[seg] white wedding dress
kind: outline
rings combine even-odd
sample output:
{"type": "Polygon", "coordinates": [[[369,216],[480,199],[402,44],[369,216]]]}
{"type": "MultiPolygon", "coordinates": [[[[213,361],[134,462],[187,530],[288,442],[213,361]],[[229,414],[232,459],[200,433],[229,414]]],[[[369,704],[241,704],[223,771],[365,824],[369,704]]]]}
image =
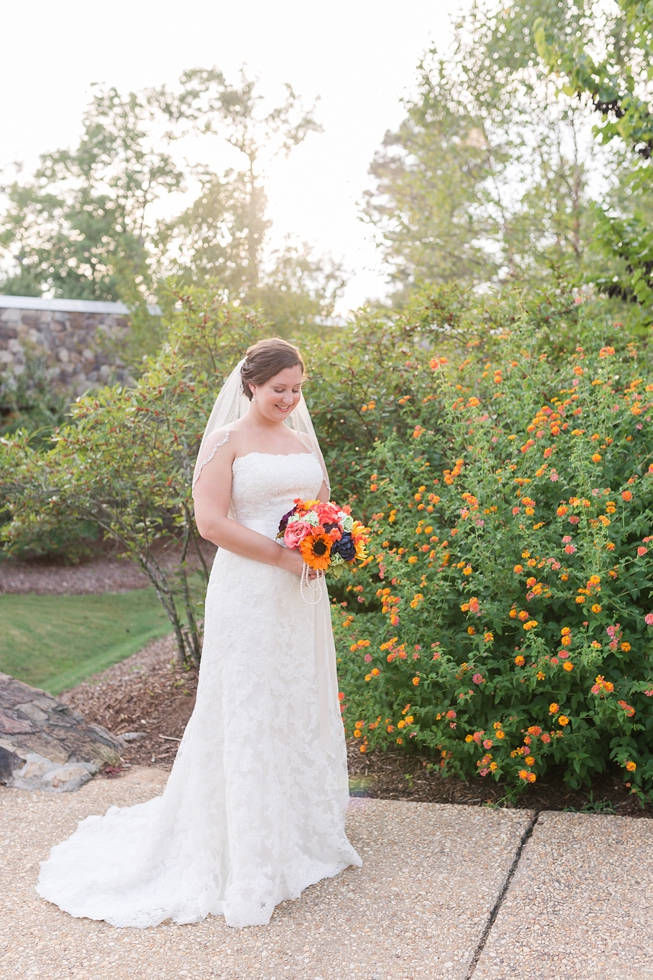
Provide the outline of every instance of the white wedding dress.
{"type": "MultiPolygon", "coordinates": [[[[206,599],[204,644],[196,703],[163,795],[130,808],[111,807],[105,816],[86,817],[68,840],[54,847],[41,868],[37,892],[73,916],[104,920],[116,926],[150,927],[170,918],[178,923],[196,922],[209,914],[223,914],[228,925],[238,927],[267,924],[277,903],[298,897],[304,888],[361,861],[344,833],[348,791],[345,744],[337,694],[336,667],[328,597],[311,607],[301,599],[299,578],[281,569],[220,550],[213,564],[206,599]]],[[[322,469],[314,454],[275,455],[254,453],[233,460],[232,511],[238,522],[274,538],[281,516],[293,507],[293,498],[314,499],[323,481],[322,469]]]]}

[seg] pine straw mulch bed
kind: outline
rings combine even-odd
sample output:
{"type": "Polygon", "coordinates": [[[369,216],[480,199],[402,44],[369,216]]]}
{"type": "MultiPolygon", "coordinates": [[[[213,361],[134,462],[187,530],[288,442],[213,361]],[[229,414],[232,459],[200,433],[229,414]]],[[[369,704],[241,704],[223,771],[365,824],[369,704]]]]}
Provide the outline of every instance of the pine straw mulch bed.
{"type": "MultiPolygon", "coordinates": [[[[197,670],[179,667],[174,639],[170,636],[154,642],[140,652],[76,687],[60,695],[60,699],[80,712],[87,721],[100,724],[115,734],[142,733],[141,737],[126,743],[120,764],[107,767],[106,775],[115,778],[136,764],[171,769],[178,745],[193,708],[197,683],[197,670]]],[[[421,754],[389,751],[361,754],[357,743],[353,739],[348,747],[350,780],[352,795],[374,798],[474,805],[497,805],[546,810],[572,810],[638,817],[653,817],[653,805],[643,808],[622,782],[620,772],[615,769],[594,781],[592,787],[574,792],[553,775],[541,779],[513,802],[507,801],[505,788],[493,782],[477,779],[466,782],[456,778],[442,778],[430,759],[421,754]]]]}
{"type": "MultiPolygon", "coordinates": [[[[126,742],[122,757],[122,769],[135,765],[155,765],[160,768],[171,768],[177,748],[193,709],[197,684],[197,670],[183,669],[178,665],[175,638],[171,635],[153,642],[139,652],[75,687],[59,694],[59,699],[79,712],[87,722],[98,723],[115,735],[139,732],[139,738],[126,742]]],[[[117,767],[109,767],[109,775],[118,775],[111,770],[117,767]]]]}

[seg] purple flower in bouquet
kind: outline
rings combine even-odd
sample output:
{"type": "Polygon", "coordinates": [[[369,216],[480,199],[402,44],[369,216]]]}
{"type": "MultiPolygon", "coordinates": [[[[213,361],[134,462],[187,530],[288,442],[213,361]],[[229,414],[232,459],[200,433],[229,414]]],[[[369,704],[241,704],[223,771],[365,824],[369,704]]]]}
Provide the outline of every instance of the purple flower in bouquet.
{"type": "Polygon", "coordinates": [[[278,536],[281,537],[285,532],[288,524],[289,518],[295,514],[297,510],[296,504],[290,511],[283,515],[280,521],[279,525],[279,529],[278,536]]]}
{"type": "Polygon", "coordinates": [[[331,554],[338,554],[344,561],[349,562],[353,561],[356,555],[356,548],[351,532],[344,532],[339,540],[333,543],[331,550],[331,554]]]}

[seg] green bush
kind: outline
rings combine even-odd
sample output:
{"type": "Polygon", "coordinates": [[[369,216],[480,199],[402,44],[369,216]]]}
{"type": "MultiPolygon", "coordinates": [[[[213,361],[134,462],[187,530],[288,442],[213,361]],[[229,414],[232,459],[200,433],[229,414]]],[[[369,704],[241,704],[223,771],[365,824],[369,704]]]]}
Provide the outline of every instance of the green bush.
{"type": "MultiPolygon", "coordinates": [[[[180,656],[199,660],[201,642],[196,597],[187,577],[187,558],[194,552],[202,562],[193,515],[191,484],[193,467],[203,430],[220,385],[249,345],[269,334],[269,327],[256,312],[220,302],[211,290],[193,289],[178,297],[178,306],[170,314],[169,339],[155,358],[147,359],[133,388],[114,387],[88,393],[73,404],[68,421],[56,430],[50,444],[40,445],[24,429],[0,441],[0,510],[7,521],[0,531],[0,538],[9,554],[43,553],[61,542],[73,546],[81,530],[89,526],[116,543],[122,553],[138,561],[150,580],[177,636],[180,656]],[[172,569],[161,561],[162,550],[179,545],[179,560],[172,569]]],[[[401,419],[396,395],[417,369],[410,351],[419,350],[421,377],[429,379],[428,354],[385,317],[370,317],[349,332],[306,347],[313,380],[306,391],[335,477],[334,495],[343,500],[345,480],[352,489],[378,429],[378,412],[369,411],[371,394],[386,376],[387,432],[401,419]]],[[[202,565],[205,583],[209,571],[202,565]]]]}
{"type": "MultiPolygon", "coordinates": [[[[45,355],[29,344],[25,344],[23,370],[18,375],[8,370],[0,372],[0,441],[20,431],[34,449],[45,449],[55,428],[65,421],[68,403],[63,393],[52,385],[45,355]]],[[[13,554],[22,558],[46,555],[70,562],[75,562],[92,552],[94,543],[99,537],[97,529],[92,523],[70,520],[50,529],[14,542],[13,554]]],[[[0,502],[0,525],[8,519],[0,502]]],[[[6,556],[0,543],[0,560],[6,556]]]]}
{"type": "MultiPolygon", "coordinates": [[[[454,698],[465,705],[444,683],[444,664],[470,663],[480,640],[465,632],[461,610],[465,593],[450,565],[465,558],[477,571],[488,558],[487,575],[473,595],[483,599],[485,630],[497,636],[481,650],[504,658],[504,640],[517,625],[508,618],[505,558],[517,532],[524,540],[518,549],[553,557],[552,526],[535,533],[537,549],[497,498],[514,493],[514,484],[506,482],[513,434],[525,429],[545,401],[553,402],[564,337],[602,335],[608,322],[605,310],[576,303],[568,289],[550,290],[526,301],[516,289],[503,297],[478,298],[453,287],[425,291],[409,311],[369,311],[350,328],[301,343],[310,369],[306,394],[332,476],[334,499],[350,503],[365,521],[378,512],[376,554],[386,556],[367,568],[367,584],[358,598],[354,640],[372,638],[378,647],[393,638],[375,590],[395,578],[402,607],[400,644],[442,643],[442,662],[431,662],[432,679],[413,673],[402,680],[403,657],[383,661],[383,679],[365,682],[368,671],[361,657],[348,658],[342,669],[351,712],[377,727],[358,731],[365,747],[404,736],[386,730],[401,720],[396,714],[420,694],[423,713],[408,734],[416,744],[454,751],[443,739],[439,705],[454,698]],[[427,485],[426,469],[439,473],[448,467],[457,472],[432,511],[433,535],[450,542],[448,566],[423,557],[413,564],[401,549],[414,548],[414,515],[408,505],[421,484],[427,485]],[[450,460],[464,459],[464,490],[474,494],[484,508],[498,507],[486,520],[496,539],[460,521],[459,475],[450,460]],[[454,373],[430,368],[436,346],[458,365],[454,373]],[[497,357],[516,361],[496,385],[490,361],[497,357]],[[492,406],[486,419],[468,400],[477,396],[492,406]],[[516,324],[523,320],[538,324],[522,337],[516,324]],[[545,345],[552,345],[551,360],[539,360],[545,345]],[[375,465],[382,479],[370,481],[375,465]]],[[[171,313],[169,340],[156,358],[148,359],[134,388],[105,388],[79,400],[49,446],[37,446],[24,431],[0,441],[0,506],[7,520],[0,536],[9,551],[37,547],[57,537],[72,538],[87,521],[139,563],[152,583],[176,633],[180,655],[199,659],[200,627],[195,590],[189,583],[187,558],[197,547],[190,486],[193,464],[204,425],[220,385],[247,346],[270,331],[255,312],[219,303],[210,290],[190,290],[171,313]],[[180,546],[175,568],[161,561],[163,549],[180,546]]],[[[611,432],[624,410],[609,415],[612,446],[603,453],[601,487],[618,486],[624,465],[635,474],[650,429],[635,429],[632,444],[611,432]]],[[[583,493],[595,508],[598,500],[582,489],[585,471],[567,447],[565,429],[556,450],[558,486],[541,474],[537,507],[557,503],[563,485],[567,496],[583,493]]],[[[341,602],[363,577],[346,575],[333,591],[341,602]]],[[[589,386],[587,398],[607,397],[607,386],[589,386]]],[[[646,537],[645,514],[627,533],[646,537]]],[[[629,630],[627,605],[613,620],[629,630]]],[[[616,360],[636,369],[626,347],[616,360]]],[[[535,450],[531,448],[514,463],[523,469],[535,450]]],[[[455,743],[463,723],[443,733],[455,743]]],[[[449,770],[461,767],[460,759],[444,755],[449,770]]],[[[618,583],[629,583],[632,570],[624,565],[618,583]]],[[[585,397],[586,373],[572,394],[585,397]]],[[[542,643],[551,641],[544,625],[535,631],[542,643]]],[[[512,571],[513,602],[522,597],[512,571]]],[[[569,444],[577,455],[585,442],[571,439],[569,444]]],[[[601,371],[616,358],[598,358],[601,371]]],[[[593,759],[606,757],[602,743],[593,759]]],[[[579,775],[591,765],[580,760],[579,775]]],[[[619,538],[619,550],[633,542],[619,538]]]]}
{"type": "Polygon", "coordinates": [[[169,340],[157,357],[146,360],[142,375],[132,388],[112,387],[89,393],[73,403],[69,421],[57,429],[48,447],[35,447],[24,430],[0,442],[0,500],[8,521],[0,530],[0,537],[9,553],[37,547],[40,541],[73,534],[86,521],[119,546],[120,552],[138,562],[151,582],[176,634],[180,658],[199,660],[201,626],[195,584],[190,582],[190,556],[194,553],[206,583],[208,576],[193,519],[191,484],[193,468],[204,426],[220,385],[244,348],[264,334],[264,326],[248,311],[239,310],[205,296],[191,291],[181,299],[170,328],[169,340]],[[175,548],[175,563],[161,560],[168,548],[175,548]]]}
{"type": "Polygon", "coordinates": [[[438,753],[443,773],[474,774],[505,781],[513,792],[558,765],[568,783],[576,787],[615,760],[636,793],[650,789],[653,778],[653,588],[651,519],[653,512],[653,373],[649,354],[607,335],[553,364],[543,347],[542,333],[525,323],[495,337],[496,356],[488,360],[472,339],[468,356],[454,367],[441,358],[433,358],[430,393],[403,405],[405,438],[394,432],[375,447],[369,490],[377,500],[369,564],[347,598],[359,600],[335,615],[347,731],[360,739],[362,751],[390,745],[417,746],[438,753]]]}
{"type": "Polygon", "coordinates": [[[33,433],[33,439],[41,444],[45,443],[55,427],[64,420],[67,402],[62,392],[54,389],[47,368],[46,357],[28,345],[25,345],[23,370],[19,375],[7,370],[0,372],[0,438],[23,428],[33,433]]]}

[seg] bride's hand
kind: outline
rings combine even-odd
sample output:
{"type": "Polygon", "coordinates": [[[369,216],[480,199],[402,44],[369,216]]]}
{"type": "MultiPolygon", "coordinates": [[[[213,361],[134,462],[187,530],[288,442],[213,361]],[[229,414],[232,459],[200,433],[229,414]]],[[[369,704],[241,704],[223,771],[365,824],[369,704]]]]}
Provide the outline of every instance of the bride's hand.
{"type": "MultiPolygon", "coordinates": [[[[279,565],[301,578],[304,565],[303,559],[298,550],[281,547],[283,553],[279,565]]],[[[317,577],[317,572],[313,569],[309,569],[308,576],[311,581],[317,577]]]]}

